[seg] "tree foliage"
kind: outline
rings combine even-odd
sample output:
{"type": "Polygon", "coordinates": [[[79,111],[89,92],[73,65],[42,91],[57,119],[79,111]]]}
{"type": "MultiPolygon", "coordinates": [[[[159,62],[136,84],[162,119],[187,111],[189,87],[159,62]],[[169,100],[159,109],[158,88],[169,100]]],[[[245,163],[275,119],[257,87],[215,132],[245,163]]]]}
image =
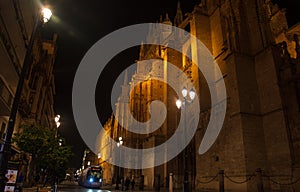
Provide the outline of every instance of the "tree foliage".
{"type": "Polygon", "coordinates": [[[40,156],[44,153],[47,148],[52,135],[51,130],[43,128],[44,127],[39,126],[27,125],[23,125],[21,129],[22,131],[18,133],[14,134],[12,141],[16,143],[18,147],[19,148],[23,151],[29,153],[32,157],[36,157],[40,156]]]}
{"type": "Polygon", "coordinates": [[[64,139],[60,137],[58,137],[54,139],[49,143],[50,145],[47,149],[47,153],[42,156],[40,160],[40,164],[41,168],[48,170],[48,172],[54,176],[59,177],[61,177],[65,175],[65,171],[68,167],[67,168],[70,159],[73,155],[73,153],[70,146],[66,145],[65,144],[64,139]]]}
{"type": "Polygon", "coordinates": [[[15,142],[19,149],[25,152],[30,154],[32,159],[29,168],[29,183],[32,183],[34,179],[33,177],[42,169],[46,171],[48,176],[57,177],[64,176],[65,171],[70,160],[73,155],[71,148],[71,146],[66,145],[63,138],[57,135],[55,131],[50,129],[35,125],[23,125],[21,128],[21,132],[15,134],[12,141],[15,142]]]}

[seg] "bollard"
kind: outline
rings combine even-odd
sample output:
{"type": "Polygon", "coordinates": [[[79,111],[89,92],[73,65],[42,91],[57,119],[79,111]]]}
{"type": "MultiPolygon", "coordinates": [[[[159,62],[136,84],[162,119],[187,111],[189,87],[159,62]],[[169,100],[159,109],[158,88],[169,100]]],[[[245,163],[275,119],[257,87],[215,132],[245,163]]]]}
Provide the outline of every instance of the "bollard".
{"type": "Polygon", "coordinates": [[[257,180],[256,178],[257,182],[257,188],[258,192],[264,192],[263,186],[262,175],[262,171],[259,167],[256,171],[257,180]]]}
{"type": "Polygon", "coordinates": [[[190,191],[189,188],[190,190],[189,185],[190,187],[189,180],[189,174],[187,170],[184,172],[184,176],[183,191],[186,192],[190,192],[190,191]]]}
{"type": "Polygon", "coordinates": [[[160,174],[156,175],[154,180],[155,190],[156,192],[159,191],[160,191],[160,175],[158,175],[160,174]]]}
{"type": "Polygon", "coordinates": [[[170,173],[169,178],[169,192],[173,192],[173,173],[170,173]]]}
{"type": "Polygon", "coordinates": [[[119,186],[120,182],[120,177],[118,175],[116,178],[116,184],[115,189],[118,190],[121,188],[119,186]]]}
{"type": "Polygon", "coordinates": [[[144,175],[140,175],[140,181],[139,186],[139,190],[143,190],[144,188],[144,175]]]}
{"type": "Polygon", "coordinates": [[[22,192],[22,187],[20,186],[16,186],[15,190],[13,191],[16,192],[22,192]]]}
{"type": "Polygon", "coordinates": [[[224,170],[220,170],[219,173],[219,192],[224,192],[224,170]]]}
{"type": "Polygon", "coordinates": [[[124,177],[121,177],[121,191],[124,191],[124,186],[125,180],[124,182],[124,177]]]}

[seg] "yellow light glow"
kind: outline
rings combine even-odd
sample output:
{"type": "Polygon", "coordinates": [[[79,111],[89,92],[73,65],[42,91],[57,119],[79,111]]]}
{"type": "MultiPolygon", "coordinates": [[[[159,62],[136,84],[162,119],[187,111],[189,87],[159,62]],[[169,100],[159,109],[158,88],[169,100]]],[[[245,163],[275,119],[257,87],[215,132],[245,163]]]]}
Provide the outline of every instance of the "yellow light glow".
{"type": "Polygon", "coordinates": [[[182,105],[181,99],[180,101],[179,98],[176,102],[176,105],[178,109],[180,109],[182,105]]]}
{"type": "Polygon", "coordinates": [[[42,13],[44,23],[48,22],[50,19],[52,15],[52,11],[48,8],[43,8],[42,13]]]}

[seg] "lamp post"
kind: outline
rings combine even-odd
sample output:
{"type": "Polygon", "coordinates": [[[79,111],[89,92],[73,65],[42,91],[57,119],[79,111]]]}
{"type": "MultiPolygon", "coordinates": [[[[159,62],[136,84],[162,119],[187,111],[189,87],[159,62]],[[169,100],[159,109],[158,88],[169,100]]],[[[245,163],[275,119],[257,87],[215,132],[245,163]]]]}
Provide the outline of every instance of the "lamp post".
{"type": "MultiPolygon", "coordinates": [[[[120,176],[120,168],[118,165],[117,176],[116,181],[116,185],[115,189],[118,190],[119,190],[119,186],[120,176]]],[[[119,141],[117,143],[117,147],[119,147],[123,144],[123,140],[122,137],[119,137],[118,139],[119,141]]],[[[121,157],[121,156],[120,152],[119,155],[119,161],[121,157]]]]}
{"type": "MultiPolygon", "coordinates": [[[[195,96],[195,91],[192,89],[188,92],[187,88],[184,87],[182,90],[183,100],[183,102],[180,100],[179,99],[176,101],[176,105],[179,110],[182,106],[184,109],[184,143],[186,143],[186,112],[187,104],[192,102],[194,100],[195,96]],[[189,95],[190,100],[186,97],[189,95]]],[[[183,164],[184,168],[184,179],[183,183],[184,183],[183,191],[185,192],[189,192],[189,176],[187,166],[187,152],[185,147],[184,152],[183,164]]]]}
{"type": "Polygon", "coordinates": [[[4,191],[7,180],[5,176],[6,174],[11,147],[11,141],[14,129],[17,113],[20,100],[22,94],[22,90],[27,70],[29,66],[30,62],[30,58],[34,42],[35,37],[38,29],[42,24],[47,22],[49,21],[52,14],[51,10],[47,8],[43,8],[36,18],[28,46],[26,52],[26,53],[19,78],[18,83],[13,102],[10,115],[5,137],[0,149],[0,191],[4,191]]]}

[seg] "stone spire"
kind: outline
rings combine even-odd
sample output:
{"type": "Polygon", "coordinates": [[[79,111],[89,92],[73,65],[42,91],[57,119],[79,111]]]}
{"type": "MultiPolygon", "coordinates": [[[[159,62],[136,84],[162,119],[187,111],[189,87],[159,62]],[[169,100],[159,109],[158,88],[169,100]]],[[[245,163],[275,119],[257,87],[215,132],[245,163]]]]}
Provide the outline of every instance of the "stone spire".
{"type": "Polygon", "coordinates": [[[144,58],[143,59],[144,56],[145,47],[144,49],[144,43],[142,42],[140,46],[139,60],[143,60],[144,58]]]}
{"type": "Polygon", "coordinates": [[[295,39],[293,39],[295,43],[296,47],[295,48],[297,55],[296,61],[297,60],[300,64],[300,49],[299,38],[297,34],[296,35],[295,33],[293,38],[295,39]]]}
{"type": "Polygon", "coordinates": [[[161,14],[160,17],[159,22],[162,23],[163,22],[163,18],[161,14]]]}
{"type": "Polygon", "coordinates": [[[118,102],[121,103],[126,103],[128,101],[129,97],[129,93],[130,87],[128,81],[128,72],[126,68],[124,76],[124,82],[122,86],[121,87],[121,94],[118,99],[118,102]]]}
{"type": "Polygon", "coordinates": [[[174,25],[177,26],[179,26],[183,21],[183,16],[180,4],[180,1],[178,1],[177,10],[174,21],[174,25]]]}
{"type": "Polygon", "coordinates": [[[124,85],[123,83],[124,86],[128,85],[128,72],[129,71],[125,70],[124,81],[124,85]]]}
{"type": "Polygon", "coordinates": [[[168,18],[168,13],[166,13],[166,16],[165,21],[170,21],[169,16],[168,18]]]}
{"type": "Polygon", "coordinates": [[[166,16],[162,23],[164,23],[162,24],[172,25],[172,23],[168,15],[168,13],[166,13],[166,16]]]}

